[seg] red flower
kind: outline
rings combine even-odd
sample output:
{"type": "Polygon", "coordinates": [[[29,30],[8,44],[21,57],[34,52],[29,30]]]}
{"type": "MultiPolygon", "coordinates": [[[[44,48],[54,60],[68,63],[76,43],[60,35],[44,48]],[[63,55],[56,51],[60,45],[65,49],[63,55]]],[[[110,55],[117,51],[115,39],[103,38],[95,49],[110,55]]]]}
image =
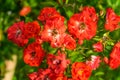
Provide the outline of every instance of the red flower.
{"type": "Polygon", "coordinates": [[[68,80],[66,79],[68,78],[63,75],[59,76],[52,71],[52,70],[48,68],[49,69],[42,70],[44,69],[40,69],[36,72],[34,72],[30,74],[28,74],[29,79],[32,80],[68,80]]]}
{"type": "Polygon", "coordinates": [[[31,43],[33,44],[29,44],[27,47],[27,48],[24,49],[24,57],[23,55],[24,61],[25,63],[31,66],[36,66],[36,67],[40,65],[45,54],[45,53],[41,46],[39,45],[41,44],[35,43],[31,43]]]}
{"type": "Polygon", "coordinates": [[[70,35],[66,34],[65,33],[63,44],[66,48],[72,50],[76,48],[76,42],[70,35]]]}
{"type": "Polygon", "coordinates": [[[92,55],[91,58],[91,60],[90,61],[86,61],[86,64],[90,66],[93,70],[95,70],[99,67],[101,60],[100,61],[100,56],[96,56],[92,55]]]}
{"type": "Polygon", "coordinates": [[[109,62],[109,66],[113,69],[114,69],[118,68],[120,64],[120,60],[119,60],[115,58],[110,58],[109,62]]]}
{"type": "Polygon", "coordinates": [[[32,80],[38,80],[39,75],[38,72],[34,72],[29,74],[28,75],[29,79],[32,80]]]}
{"type": "Polygon", "coordinates": [[[120,28],[120,24],[119,26],[120,20],[120,16],[119,16],[116,14],[115,13],[112,9],[113,8],[107,8],[106,13],[106,18],[105,29],[108,30],[112,31],[117,29],[120,28]]]}
{"type": "Polygon", "coordinates": [[[114,69],[118,67],[120,64],[120,42],[119,42],[115,44],[111,53],[110,54],[110,58],[109,63],[110,67],[114,69]]]}
{"type": "Polygon", "coordinates": [[[84,15],[89,19],[94,22],[97,23],[98,19],[98,15],[97,17],[96,12],[94,8],[95,7],[90,7],[86,6],[85,8],[84,6],[82,11],[83,15],[84,15]]]}
{"type": "Polygon", "coordinates": [[[42,70],[44,69],[40,69],[36,72],[34,72],[30,74],[28,74],[29,79],[32,80],[45,80],[49,79],[49,75],[51,71],[50,69],[42,70]]]}
{"type": "Polygon", "coordinates": [[[39,80],[52,80],[50,79],[55,80],[56,76],[52,71],[51,69],[47,69],[39,71],[39,80]],[[54,77],[53,78],[53,76],[54,76],[54,77]]]}
{"type": "Polygon", "coordinates": [[[22,21],[20,22],[15,23],[10,27],[9,27],[7,31],[8,35],[7,35],[9,40],[13,41],[15,43],[19,46],[23,46],[28,43],[28,39],[25,37],[24,32],[24,22],[22,21]]]}
{"type": "Polygon", "coordinates": [[[39,44],[42,44],[43,42],[41,38],[41,35],[38,34],[35,38],[35,42],[39,44]]]}
{"type": "Polygon", "coordinates": [[[50,42],[51,46],[54,47],[61,47],[62,43],[63,43],[63,39],[64,39],[63,35],[66,29],[64,23],[64,17],[60,16],[55,16],[46,21],[46,23],[43,30],[41,34],[41,38],[43,41],[47,41],[50,42]]]}
{"type": "Polygon", "coordinates": [[[54,80],[68,80],[66,76],[59,76],[54,80]]]}
{"type": "Polygon", "coordinates": [[[64,73],[65,69],[66,69],[70,62],[67,58],[66,60],[66,55],[64,53],[60,53],[60,51],[58,51],[58,56],[52,55],[54,54],[49,54],[47,57],[47,59],[48,67],[52,69],[54,72],[55,73],[58,75],[59,73],[59,75],[64,73]]]}
{"type": "Polygon", "coordinates": [[[103,59],[106,64],[110,63],[109,62],[108,58],[106,57],[103,58],[103,59]]]}
{"type": "Polygon", "coordinates": [[[101,42],[96,42],[98,43],[93,44],[94,51],[98,52],[102,52],[103,50],[103,46],[101,42]]]}
{"type": "Polygon", "coordinates": [[[25,6],[20,10],[19,15],[21,16],[25,16],[31,12],[31,7],[29,6],[25,6]]]}
{"type": "Polygon", "coordinates": [[[40,31],[40,27],[38,22],[36,21],[32,21],[34,22],[29,22],[25,24],[24,29],[25,29],[24,32],[27,38],[31,38],[37,36],[38,35],[40,31]]]}
{"type": "Polygon", "coordinates": [[[39,20],[43,23],[47,22],[45,21],[47,20],[51,17],[56,15],[60,15],[56,10],[55,8],[51,7],[47,7],[43,8],[40,12],[39,17],[38,15],[38,20],[39,20]]]}
{"type": "Polygon", "coordinates": [[[93,69],[89,68],[91,67],[86,64],[81,62],[76,62],[72,64],[72,79],[75,80],[88,80],[89,76],[90,77],[92,70],[93,69]]]}
{"type": "Polygon", "coordinates": [[[85,7],[87,8],[84,9],[83,10],[81,13],[75,14],[72,16],[68,22],[68,29],[71,34],[75,37],[79,39],[79,44],[82,44],[84,39],[90,40],[91,38],[95,36],[97,27],[97,16],[94,10],[93,14],[91,11],[93,11],[94,8],[85,7]],[[87,12],[86,10],[87,9],[87,12]]]}

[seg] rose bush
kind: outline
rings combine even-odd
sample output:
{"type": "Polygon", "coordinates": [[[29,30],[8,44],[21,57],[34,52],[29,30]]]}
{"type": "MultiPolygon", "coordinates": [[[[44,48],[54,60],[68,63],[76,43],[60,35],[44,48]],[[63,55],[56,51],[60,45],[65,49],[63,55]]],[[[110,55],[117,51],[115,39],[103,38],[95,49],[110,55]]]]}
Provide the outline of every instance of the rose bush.
{"type": "MultiPolygon", "coordinates": [[[[42,27],[42,30],[38,22],[39,21],[28,22],[26,23],[22,22],[24,21],[15,23],[10,27],[8,29],[8,39],[12,41],[20,46],[24,46],[27,44],[27,47],[25,47],[24,52],[24,57],[23,55],[24,62],[30,66],[39,67],[44,60],[47,60],[46,66],[47,64],[48,66],[45,70],[41,69],[37,70],[39,71],[28,74],[29,79],[32,80],[66,80],[70,79],[75,80],[88,80],[90,76],[92,71],[97,69],[99,66],[102,59],[100,56],[95,56],[95,54],[93,54],[87,57],[85,57],[84,61],[74,60],[76,61],[71,61],[71,59],[66,55],[70,55],[72,53],[68,53],[67,50],[70,50],[75,54],[71,57],[77,56],[75,55],[79,56],[79,54],[81,54],[85,56],[88,54],[82,53],[76,54],[73,52],[78,51],[79,53],[79,50],[77,50],[78,46],[83,47],[84,41],[85,40],[90,40],[95,37],[97,30],[97,23],[99,19],[94,7],[86,6],[84,6],[81,12],[73,14],[70,18],[67,23],[67,25],[64,24],[65,18],[65,17],[60,15],[60,14],[55,8],[51,7],[46,7],[41,10],[39,15],[38,16],[38,20],[42,22],[43,29],[42,27]],[[57,54],[56,51],[53,55],[53,53],[46,52],[45,49],[40,46],[43,46],[46,42],[50,43],[49,47],[50,46],[53,48],[57,48],[57,54]],[[64,74],[66,73],[67,75],[66,67],[70,66],[71,68],[71,77],[66,77],[68,76],[64,74]],[[31,43],[27,43],[28,41],[30,38],[34,38],[35,40],[31,43]],[[40,43],[37,39],[41,40],[40,43]],[[90,59],[89,61],[89,57],[91,57],[90,59]],[[61,77],[63,78],[58,78],[61,77]]],[[[106,12],[106,16],[105,29],[108,30],[113,31],[116,29],[120,28],[119,24],[120,20],[119,16],[115,14],[113,10],[111,8],[107,8],[106,12]]],[[[110,58],[108,64],[113,69],[117,68],[120,64],[120,42],[117,42],[114,46],[114,47],[110,55],[110,58]]],[[[93,44],[93,51],[97,52],[101,52],[104,51],[103,44],[105,43],[103,39],[101,39],[101,42],[96,42],[98,43],[93,44]]]]}
{"type": "MultiPolygon", "coordinates": [[[[5,43],[0,44],[0,50],[3,56],[5,49],[7,53],[13,52],[18,55],[17,63],[15,71],[15,76],[12,78],[15,80],[23,79],[28,80],[96,80],[94,79],[103,80],[119,80],[120,68],[120,58],[119,60],[120,54],[120,24],[119,26],[120,19],[118,7],[114,7],[120,2],[116,1],[115,5],[110,5],[110,2],[102,1],[91,1],[73,0],[55,0],[57,1],[52,0],[43,2],[38,3],[35,1],[30,0],[30,2],[24,1],[19,2],[24,2],[24,5],[19,4],[18,6],[21,6],[17,13],[13,13],[8,16],[9,17],[16,15],[14,19],[10,21],[9,27],[5,28],[5,35],[7,35],[7,42],[1,41],[5,43]],[[19,50],[12,50],[13,47],[19,50]],[[1,46],[5,47],[4,50],[1,46]]],[[[7,58],[6,57],[10,58],[10,54],[6,54],[4,58],[0,58],[1,61],[7,58]]],[[[3,64],[2,69],[3,69],[4,65],[3,64]]]]}

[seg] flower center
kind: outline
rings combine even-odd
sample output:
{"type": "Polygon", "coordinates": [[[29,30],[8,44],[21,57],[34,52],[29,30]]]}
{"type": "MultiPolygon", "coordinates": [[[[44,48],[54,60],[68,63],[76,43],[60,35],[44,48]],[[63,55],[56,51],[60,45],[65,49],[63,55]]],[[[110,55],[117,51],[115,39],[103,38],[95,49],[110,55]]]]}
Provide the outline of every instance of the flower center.
{"type": "Polygon", "coordinates": [[[53,64],[57,64],[57,65],[61,63],[61,61],[57,59],[54,59],[53,62],[53,64]]]}
{"type": "Polygon", "coordinates": [[[55,29],[53,29],[52,32],[52,36],[56,36],[58,33],[59,32],[55,29]]]}
{"type": "Polygon", "coordinates": [[[16,32],[16,38],[20,36],[21,34],[21,30],[19,28],[16,32]]]}
{"type": "Polygon", "coordinates": [[[32,52],[31,55],[33,57],[35,57],[36,52],[32,52]]]}
{"type": "Polygon", "coordinates": [[[50,17],[53,15],[49,13],[47,16],[50,17]]]}
{"type": "Polygon", "coordinates": [[[78,72],[79,75],[82,75],[83,73],[82,69],[81,71],[80,69],[78,72]]]}
{"type": "Polygon", "coordinates": [[[45,74],[44,79],[45,80],[50,80],[47,74],[46,76],[45,74]]]}
{"type": "Polygon", "coordinates": [[[80,29],[78,30],[85,30],[86,26],[85,23],[81,22],[83,23],[80,23],[78,28],[80,29]]]}

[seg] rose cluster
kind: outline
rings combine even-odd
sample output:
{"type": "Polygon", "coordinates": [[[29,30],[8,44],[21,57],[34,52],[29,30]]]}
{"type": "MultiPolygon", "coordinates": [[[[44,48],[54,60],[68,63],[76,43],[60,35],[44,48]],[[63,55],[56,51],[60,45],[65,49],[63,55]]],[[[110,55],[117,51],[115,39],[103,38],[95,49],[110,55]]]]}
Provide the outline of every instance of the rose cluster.
{"type": "MultiPolygon", "coordinates": [[[[99,66],[101,61],[102,61],[100,56],[91,55],[89,59],[88,59],[84,62],[77,62],[71,63],[71,61],[67,56],[68,53],[64,50],[66,49],[74,51],[75,50],[77,45],[83,46],[82,45],[84,42],[84,40],[89,40],[93,38],[96,34],[97,30],[97,23],[99,19],[94,7],[90,7],[86,6],[78,13],[77,13],[70,17],[70,18],[67,22],[67,26],[65,23],[65,19],[55,8],[51,7],[46,7],[41,10],[38,19],[42,24],[42,27],[37,20],[32,22],[26,22],[22,21],[15,23],[11,26],[9,27],[7,31],[8,35],[8,39],[15,43],[16,44],[21,47],[25,47],[24,51],[23,52],[23,59],[25,63],[29,65],[34,67],[38,67],[41,65],[42,61],[46,60],[47,65],[48,65],[46,69],[44,69],[40,68],[38,71],[28,74],[29,79],[32,80],[88,80],[91,75],[93,70],[96,70],[99,66]],[[44,42],[48,42],[52,48],[57,48],[58,50],[55,54],[47,53],[45,49],[41,46],[44,42]],[[71,77],[67,77],[65,74],[66,70],[70,65],[71,71],[71,77]],[[34,39],[34,42],[30,43],[29,42],[30,39],[34,39]]],[[[106,16],[105,29],[111,32],[119,28],[120,28],[119,21],[120,23],[120,16],[114,13],[114,11],[110,8],[109,7],[106,11],[106,16]]],[[[109,59],[106,57],[103,59],[105,63],[109,65],[110,67],[114,69],[120,66],[120,42],[119,42],[114,45],[114,46],[109,59]]],[[[97,52],[101,52],[104,50],[103,41],[103,39],[92,45],[94,51],[97,52]]],[[[28,12],[24,14],[23,13],[25,12],[21,12],[22,15],[26,15],[28,12]]]]}

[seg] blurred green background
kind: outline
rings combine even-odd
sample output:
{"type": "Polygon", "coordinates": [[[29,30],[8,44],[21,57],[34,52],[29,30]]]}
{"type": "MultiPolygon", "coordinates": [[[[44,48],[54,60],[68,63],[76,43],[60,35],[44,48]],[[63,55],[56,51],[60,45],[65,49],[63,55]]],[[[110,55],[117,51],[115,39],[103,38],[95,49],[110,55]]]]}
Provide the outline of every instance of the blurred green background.
{"type": "MultiPolygon", "coordinates": [[[[6,68],[5,61],[8,60],[12,60],[12,55],[17,55],[17,62],[14,75],[12,80],[28,80],[27,74],[31,72],[36,71],[38,68],[31,67],[27,65],[24,63],[22,58],[23,54],[23,48],[21,48],[16,45],[7,39],[7,35],[6,31],[13,23],[21,20],[25,20],[26,22],[30,21],[37,20],[37,16],[38,16],[41,9],[47,6],[54,7],[63,15],[66,19],[67,20],[75,13],[79,12],[80,7],[85,6],[91,6],[95,7],[97,13],[100,14],[100,11],[103,11],[103,15],[99,17],[98,27],[98,31],[99,30],[103,29],[104,25],[105,19],[106,8],[111,7],[112,7],[117,14],[120,15],[120,0],[0,0],[0,80],[4,77],[6,71],[5,68],[6,68]],[[32,10],[26,17],[22,17],[19,15],[19,11],[21,10],[23,6],[30,6],[32,10]]],[[[120,68],[113,70],[111,70],[108,66],[103,63],[101,63],[101,67],[94,71],[93,70],[92,76],[91,74],[90,80],[120,80],[120,68]]],[[[120,29],[117,30],[112,32],[109,35],[110,38],[116,41],[120,40],[120,29]]],[[[108,49],[104,52],[108,55],[110,52],[113,46],[109,45],[105,48],[108,49]]],[[[104,36],[102,35],[107,31],[103,30],[102,32],[98,32],[97,35],[100,37],[104,36]]]]}

